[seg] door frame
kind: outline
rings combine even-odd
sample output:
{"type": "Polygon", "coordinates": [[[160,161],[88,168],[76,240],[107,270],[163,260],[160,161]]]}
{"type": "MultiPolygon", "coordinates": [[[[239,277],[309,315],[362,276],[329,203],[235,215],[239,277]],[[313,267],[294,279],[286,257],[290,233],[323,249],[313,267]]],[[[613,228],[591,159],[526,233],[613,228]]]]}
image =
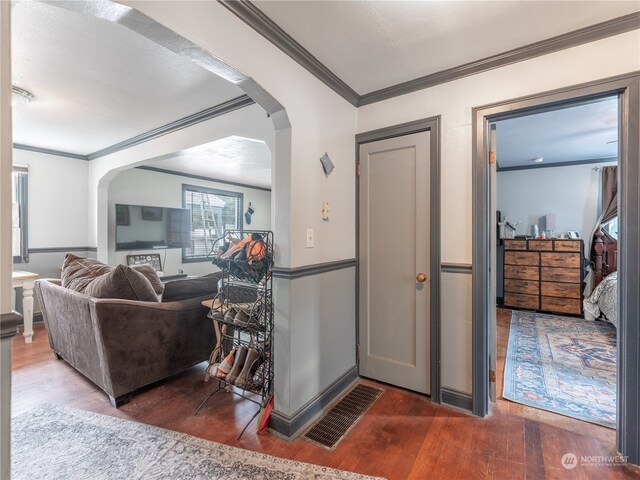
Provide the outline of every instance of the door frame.
{"type": "Polygon", "coordinates": [[[359,370],[359,345],[360,341],[359,328],[360,313],[359,309],[360,291],[359,279],[360,205],[359,199],[360,187],[359,167],[360,163],[359,151],[362,144],[421,132],[430,131],[431,136],[430,143],[430,234],[430,296],[431,300],[430,309],[430,397],[433,402],[441,404],[440,349],[440,205],[440,182],[440,128],[441,116],[427,118],[357,134],[355,143],[356,153],[356,190],[355,194],[356,216],[356,226],[355,247],[357,263],[356,268],[356,338],[357,366],[359,370]]]}
{"type": "Polygon", "coordinates": [[[472,392],[473,414],[483,417],[488,414],[489,398],[489,347],[490,269],[492,260],[490,256],[490,177],[487,130],[489,121],[523,115],[528,111],[549,110],[584,99],[618,95],[620,108],[619,143],[619,165],[620,169],[619,200],[621,223],[619,234],[620,255],[619,280],[618,358],[617,383],[617,448],[633,464],[640,464],[640,433],[639,429],[640,373],[640,299],[636,293],[640,282],[640,264],[637,253],[640,249],[640,208],[640,71],[474,108],[473,113],[473,164],[472,187],[473,209],[472,247],[473,251],[472,320],[472,392]]]}

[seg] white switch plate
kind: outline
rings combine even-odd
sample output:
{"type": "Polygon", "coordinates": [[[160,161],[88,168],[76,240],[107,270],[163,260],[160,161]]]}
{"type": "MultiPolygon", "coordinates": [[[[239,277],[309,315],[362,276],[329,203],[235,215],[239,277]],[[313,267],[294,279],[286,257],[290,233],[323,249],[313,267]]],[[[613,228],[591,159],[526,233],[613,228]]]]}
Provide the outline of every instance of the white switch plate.
{"type": "Polygon", "coordinates": [[[314,246],[314,230],[312,229],[307,229],[306,238],[306,247],[309,248],[313,248],[314,246]]]}

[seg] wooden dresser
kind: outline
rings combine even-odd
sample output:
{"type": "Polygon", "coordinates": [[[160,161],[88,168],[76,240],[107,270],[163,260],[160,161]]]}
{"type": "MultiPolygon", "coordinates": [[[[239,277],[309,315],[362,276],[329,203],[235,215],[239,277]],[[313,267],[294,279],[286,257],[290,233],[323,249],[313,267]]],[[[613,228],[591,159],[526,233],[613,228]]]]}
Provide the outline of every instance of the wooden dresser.
{"type": "Polygon", "coordinates": [[[533,239],[524,239],[508,240],[504,239],[504,306],[508,308],[521,308],[561,314],[582,315],[582,291],[583,273],[582,262],[584,246],[582,240],[550,239],[539,240],[533,239]]]}

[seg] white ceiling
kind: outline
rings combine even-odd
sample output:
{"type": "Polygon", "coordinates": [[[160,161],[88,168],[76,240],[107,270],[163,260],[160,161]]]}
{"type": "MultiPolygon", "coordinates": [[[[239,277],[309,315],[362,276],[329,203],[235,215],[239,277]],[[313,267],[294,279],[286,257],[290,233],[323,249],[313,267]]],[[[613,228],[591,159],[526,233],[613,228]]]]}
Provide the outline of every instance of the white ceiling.
{"type": "MultiPolygon", "coordinates": [[[[13,83],[32,92],[37,97],[32,103],[14,108],[14,142],[86,155],[241,95],[241,89],[123,27],[49,4],[19,1],[12,4],[12,27],[13,83]]],[[[428,1],[257,1],[257,6],[357,92],[363,94],[639,10],[639,1],[554,1],[428,1]]],[[[265,187],[270,186],[270,154],[267,146],[247,139],[232,137],[152,161],[154,167],[265,187]]]]}
{"type": "Polygon", "coordinates": [[[640,10],[640,1],[356,1],[279,1],[269,0],[254,2],[262,11],[341,79],[361,95],[437,72],[634,12],[640,10]]]}
{"type": "Polygon", "coordinates": [[[496,151],[499,168],[547,166],[557,163],[571,162],[618,157],[618,100],[616,96],[606,99],[582,105],[495,122],[497,146],[496,151]],[[534,158],[543,158],[543,164],[532,163],[534,158]]]}
{"type": "Polygon", "coordinates": [[[17,2],[12,5],[12,70],[13,84],[29,91],[37,97],[31,104],[15,107],[13,114],[13,142],[86,155],[153,129],[242,95],[243,91],[182,57],[121,26],[62,8],[38,2],[17,2]]]}
{"type": "Polygon", "coordinates": [[[159,160],[145,163],[146,166],[168,170],[185,172],[191,174],[239,183],[244,183],[259,187],[270,188],[271,184],[271,151],[264,141],[237,136],[231,136],[180,152],[166,156],[159,160]]]}

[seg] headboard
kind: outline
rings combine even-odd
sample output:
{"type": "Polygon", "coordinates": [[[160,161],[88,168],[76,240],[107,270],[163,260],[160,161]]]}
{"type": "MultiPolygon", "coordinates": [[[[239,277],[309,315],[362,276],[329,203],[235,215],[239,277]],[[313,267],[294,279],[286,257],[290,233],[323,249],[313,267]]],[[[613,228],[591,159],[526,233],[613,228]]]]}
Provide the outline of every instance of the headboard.
{"type": "Polygon", "coordinates": [[[595,283],[594,288],[601,282],[604,277],[613,272],[617,271],[617,255],[618,245],[617,241],[612,241],[605,237],[604,233],[601,228],[595,233],[594,238],[592,252],[592,260],[594,267],[595,283]]]}

